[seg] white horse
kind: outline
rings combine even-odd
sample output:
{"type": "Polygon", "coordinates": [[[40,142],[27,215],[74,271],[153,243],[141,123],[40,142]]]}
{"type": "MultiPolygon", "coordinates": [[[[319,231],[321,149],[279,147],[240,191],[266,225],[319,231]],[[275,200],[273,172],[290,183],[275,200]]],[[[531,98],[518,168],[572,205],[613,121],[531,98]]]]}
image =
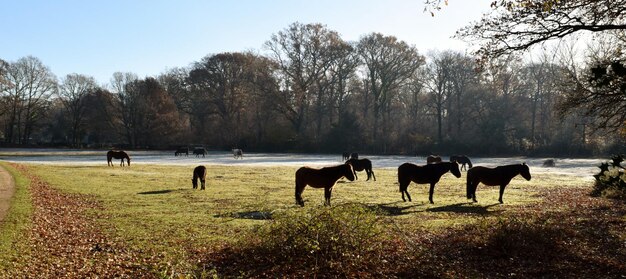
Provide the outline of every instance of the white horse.
{"type": "Polygon", "coordinates": [[[243,153],[242,149],[237,149],[233,148],[232,150],[234,158],[236,159],[240,158],[238,159],[243,159],[243,153]]]}

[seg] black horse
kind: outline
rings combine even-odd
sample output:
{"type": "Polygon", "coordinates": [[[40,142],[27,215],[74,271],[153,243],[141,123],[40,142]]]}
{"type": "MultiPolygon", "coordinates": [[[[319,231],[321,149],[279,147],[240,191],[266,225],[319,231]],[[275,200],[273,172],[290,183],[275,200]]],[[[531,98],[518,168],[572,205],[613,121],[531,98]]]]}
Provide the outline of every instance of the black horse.
{"type": "Polygon", "coordinates": [[[194,168],[192,182],[193,189],[197,189],[198,184],[198,180],[200,180],[201,184],[201,190],[205,190],[205,181],[207,172],[205,166],[196,166],[198,167],[194,168]]]}
{"type": "Polygon", "coordinates": [[[450,162],[456,162],[460,164],[462,164],[461,165],[460,169],[463,170],[463,169],[467,170],[468,168],[465,166],[468,165],[470,169],[471,167],[472,169],[473,165],[471,161],[467,156],[463,155],[454,155],[450,157],[450,162]]]}
{"type": "Polygon", "coordinates": [[[182,148],[178,148],[175,152],[175,156],[177,156],[185,154],[185,156],[188,156],[189,154],[189,149],[186,147],[180,147],[182,148]]]}
{"type": "Polygon", "coordinates": [[[203,159],[207,153],[206,149],[204,148],[196,148],[193,150],[193,154],[197,156],[195,157],[200,157],[198,156],[202,155],[203,159]]]}
{"type": "Polygon", "coordinates": [[[130,159],[129,155],[125,152],[120,150],[111,150],[107,152],[107,162],[108,166],[113,166],[112,160],[113,158],[117,159],[121,159],[121,161],[120,166],[124,167],[124,159],[126,159],[129,167],[130,165],[130,159]]]}
{"type": "Polygon", "coordinates": [[[296,203],[301,206],[304,206],[304,202],[301,195],[305,187],[308,185],[314,188],[324,188],[325,192],[325,205],[330,205],[330,200],[333,187],[336,183],[336,181],[342,177],[346,177],[350,181],[354,181],[355,178],[351,164],[343,164],[332,167],[325,167],[320,169],[316,169],[308,167],[302,167],[297,170],[295,174],[295,195],[296,203]]]}
{"type": "Polygon", "coordinates": [[[342,161],[346,161],[350,159],[350,153],[348,152],[343,152],[342,155],[342,161]]]}
{"type": "Polygon", "coordinates": [[[442,160],[440,156],[436,155],[430,155],[426,158],[427,164],[440,163],[442,162],[442,160]]]}
{"type": "Polygon", "coordinates": [[[476,197],[476,189],[479,183],[482,183],[489,186],[500,186],[499,197],[499,202],[503,203],[502,199],[505,188],[513,178],[519,174],[529,182],[531,179],[531,175],[529,171],[529,167],[524,163],[522,164],[509,165],[503,166],[499,166],[495,168],[490,168],[478,166],[470,169],[467,173],[467,185],[466,183],[467,198],[473,200],[473,202],[477,202],[476,197]]]}
{"type": "Polygon", "coordinates": [[[423,166],[419,166],[411,163],[405,163],[398,167],[398,178],[400,193],[401,191],[403,201],[405,201],[405,194],[411,202],[411,198],[407,190],[408,186],[412,182],[419,184],[430,184],[429,195],[429,202],[433,205],[433,196],[435,184],[440,180],[441,176],[449,171],[456,177],[460,179],[461,175],[458,164],[455,162],[441,162],[443,163],[428,164],[423,166]]]}
{"type": "Polygon", "coordinates": [[[367,175],[367,179],[366,181],[373,177],[374,181],[376,181],[376,179],[374,173],[372,169],[372,164],[370,160],[368,159],[355,159],[353,158],[348,160],[344,163],[352,165],[355,178],[356,179],[358,179],[357,174],[356,172],[365,170],[367,175]]]}

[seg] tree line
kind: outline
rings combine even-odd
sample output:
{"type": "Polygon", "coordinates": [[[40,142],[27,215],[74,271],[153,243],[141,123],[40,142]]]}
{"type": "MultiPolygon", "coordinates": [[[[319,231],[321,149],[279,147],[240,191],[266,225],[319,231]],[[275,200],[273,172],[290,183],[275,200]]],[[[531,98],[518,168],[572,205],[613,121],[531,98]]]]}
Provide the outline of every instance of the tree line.
{"type": "Polygon", "coordinates": [[[382,154],[441,154],[497,155],[511,154],[569,156],[608,152],[623,147],[623,136],[617,129],[607,130],[595,124],[594,117],[575,110],[563,110],[570,93],[581,89],[577,85],[593,82],[585,78],[592,75],[590,64],[580,65],[545,54],[530,60],[508,55],[482,63],[475,56],[450,50],[421,53],[414,47],[397,38],[378,33],[365,34],[356,42],[345,41],[338,33],[321,24],[294,23],[271,36],[263,47],[263,54],[251,52],[234,52],[211,54],[188,66],[171,69],[157,76],[141,78],[130,72],[116,72],[107,85],[98,85],[94,78],[80,74],[70,74],[59,79],[38,58],[30,56],[11,62],[0,60],[0,137],[5,146],[33,145],[85,147],[166,148],[190,145],[203,145],[210,149],[220,150],[241,147],[249,150],[283,152],[330,152],[353,151],[382,154]]]}

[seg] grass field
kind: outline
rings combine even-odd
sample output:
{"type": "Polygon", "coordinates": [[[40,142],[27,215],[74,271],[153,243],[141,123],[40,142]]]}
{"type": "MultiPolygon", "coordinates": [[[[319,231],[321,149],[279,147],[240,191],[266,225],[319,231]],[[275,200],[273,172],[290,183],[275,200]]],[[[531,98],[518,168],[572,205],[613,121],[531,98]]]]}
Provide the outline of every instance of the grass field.
{"type": "MultiPolygon", "coordinates": [[[[305,276],[309,274],[283,261],[257,262],[250,267],[243,263],[223,261],[241,253],[249,253],[245,246],[263,241],[263,230],[273,225],[280,216],[306,216],[330,209],[323,207],[323,190],[307,187],[304,192],[305,208],[296,206],[294,198],[294,175],[296,167],[250,167],[208,166],[207,189],[203,191],[191,189],[191,167],[156,165],[135,165],[131,167],[29,165],[22,169],[19,181],[28,181],[26,176],[30,175],[68,199],[86,199],[88,205],[80,214],[90,226],[76,225],[78,229],[86,227],[103,240],[95,244],[85,244],[92,261],[78,266],[97,265],[100,251],[108,251],[108,257],[129,262],[121,266],[148,277],[258,277],[305,276]],[[116,256],[122,250],[131,257],[116,256]],[[279,273],[264,273],[272,270],[279,273]]],[[[381,238],[380,250],[391,249],[395,252],[377,253],[380,262],[387,263],[391,258],[408,260],[425,267],[434,266],[431,273],[406,268],[410,261],[390,268],[387,264],[377,265],[371,260],[346,273],[325,273],[317,268],[314,272],[320,277],[350,276],[369,277],[408,277],[432,275],[447,277],[481,277],[485,273],[497,278],[509,274],[479,267],[467,269],[465,260],[455,263],[449,257],[458,261],[460,256],[444,252],[452,245],[460,245],[457,253],[466,253],[477,246],[490,247],[488,234],[494,227],[502,230],[489,235],[497,240],[498,232],[514,236],[522,229],[521,237],[529,232],[543,235],[537,245],[545,246],[544,237],[575,255],[595,245],[593,232],[580,232],[587,222],[593,222],[595,210],[615,206],[614,202],[587,197],[592,184],[588,179],[571,176],[534,175],[530,182],[515,177],[504,194],[504,204],[498,204],[498,188],[480,185],[477,192],[478,203],[468,203],[465,197],[465,172],[460,180],[447,173],[435,189],[434,204],[428,204],[428,186],[412,184],[408,187],[414,202],[402,202],[394,169],[375,169],[377,181],[365,181],[365,172],[356,182],[339,181],[333,192],[331,209],[336,211],[354,203],[367,210],[386,237],[381,238]],[[569,247],[559,234],[578,236],[587,242],[569,247]],[[563,219],[577,220],[567,228],[561,228],[563,219]],[[591,211],[571,214],[580,205],[591,211]],[[445,262],[437,263],[436,253],[443,253],[440,260],[445,262]],[[428,247],[436,252],[427,253],[428,247]]],[[[611,251],[598,268],[621,271],[624,265],[611,262],[624,259],[625,243],[623,203],[606,218],[608,231],[600,237],[608,239],[606,245],[621,242],[621,246],[611,251]]],[[[16,267],[25,265],[28,257],[13,256],[16,267]]],[[[22,192],[28,193],[27,182],[20,182],[22,192]]],[[[556,274],[569,274],[570,269],[556,269],[556,274]]],[[[68,202],[61,202],[57,209],[62,210],[68,202]]],[[[530,241],[530,254],[537,252],[530,241]]],[[[33,252],[23,251],[30,257],[36,257],[33,252]]],[[[526,253],[508,255],[513,259],[526,253]]],[[[9,270],[7,274],[20,274],[15,270],[9,270]]],[[[521,274],[522,278],[538,274],[521,274]]],[[[14,249],[29,249],[18,245],[14,249]]],[[[5,270],[13,267],[5,265],[5,270]]]]}

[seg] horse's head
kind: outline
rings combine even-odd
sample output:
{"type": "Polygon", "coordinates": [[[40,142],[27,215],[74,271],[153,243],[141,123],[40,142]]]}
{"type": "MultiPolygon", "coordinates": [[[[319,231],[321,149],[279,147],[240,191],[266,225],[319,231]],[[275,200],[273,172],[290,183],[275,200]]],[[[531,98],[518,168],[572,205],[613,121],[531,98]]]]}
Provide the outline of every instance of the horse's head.
{"type": "Polygon", "coordinates": [[[129,156],[126,157],[128,166],[130,166],[131,162],[131,160],[129,156]]]}
{"type": "Polygon", "coordinates": [[[348,163],[344,164],[344,176],[350,181],[354,181],[355,179],[354,171],[353,170],[352,164],[347,162],[348,163]]]}
{"type": "Polygon", "coordinates": [[[197,188],[197,179],[195,177],[195,175],[193,179],[191,179],[192,183],[192,185],[194,189],[197,188]]]}
{"type": "Polygon", "coordinates": [[[528,165],[525,164],[527,163],[522,163],[524,164],[520,165],[520,175],[528,181],[532,180],[531,179],[531,176],[528,165]]]}
{"type": "Polygon", "coordinates": [[[455,177],[460,178],[461,176],[461,174],[458,163],[455,161],[451,162],[450,163],[450,171],[455,177]]]}

